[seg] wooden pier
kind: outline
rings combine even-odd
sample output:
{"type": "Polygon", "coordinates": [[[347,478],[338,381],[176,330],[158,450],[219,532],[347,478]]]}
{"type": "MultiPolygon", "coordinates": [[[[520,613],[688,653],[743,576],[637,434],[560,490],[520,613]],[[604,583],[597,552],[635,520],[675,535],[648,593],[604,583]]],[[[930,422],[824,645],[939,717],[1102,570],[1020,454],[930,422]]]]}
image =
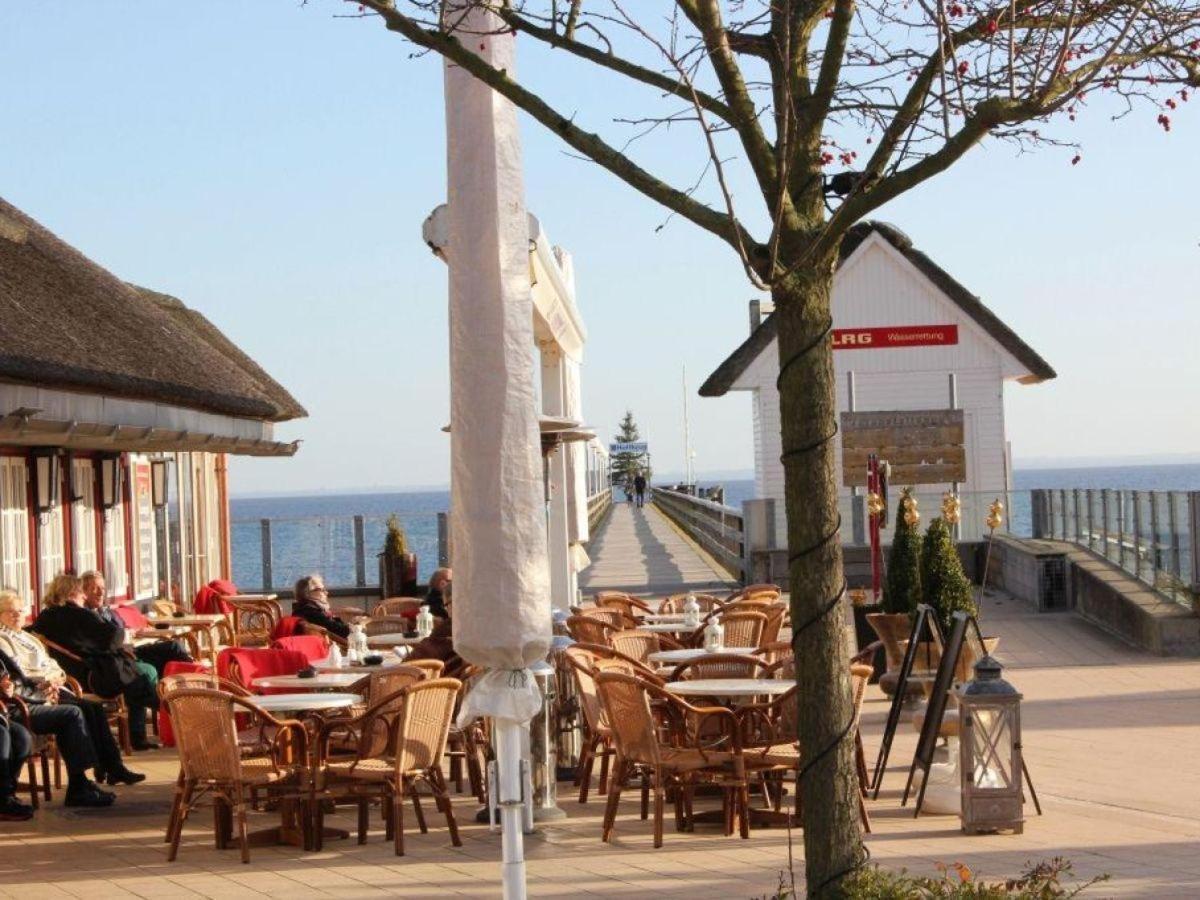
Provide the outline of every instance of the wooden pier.
{"type": "Polygon", "coordinates": [[[617,503],[588,546],[592,562],[579,576],[579,586],[585,596],[604,590],[618,590],[636,594],[665,594],[684,591],[729,591],[737,584],[731,576],[701,551],[656,509],[649,504],[640,509],[629,503],[617,503]]]}

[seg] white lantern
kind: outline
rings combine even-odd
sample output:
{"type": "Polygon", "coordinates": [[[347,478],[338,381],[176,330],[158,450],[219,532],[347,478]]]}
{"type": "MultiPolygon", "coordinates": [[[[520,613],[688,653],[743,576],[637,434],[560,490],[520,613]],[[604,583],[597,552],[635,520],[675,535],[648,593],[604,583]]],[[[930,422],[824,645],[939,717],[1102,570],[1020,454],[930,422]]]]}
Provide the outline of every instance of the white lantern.
{"type": "Polygon", "coordinates": [[[989,655],[975,663],[975,678],[958,691],[960,728],[961,818],[963,831],[970,834],[1011,830],[1019,835],[1023,830],[1023,769],[1020,714],[1021,694],[1001,677],[1002,666],[989,655]]]}

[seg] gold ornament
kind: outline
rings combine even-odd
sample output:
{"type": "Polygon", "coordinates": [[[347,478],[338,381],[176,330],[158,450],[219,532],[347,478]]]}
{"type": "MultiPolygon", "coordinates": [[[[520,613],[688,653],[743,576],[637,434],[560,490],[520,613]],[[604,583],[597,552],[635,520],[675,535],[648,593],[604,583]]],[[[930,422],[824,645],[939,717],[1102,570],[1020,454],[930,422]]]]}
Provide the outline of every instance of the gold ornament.
{"type": "Polygon", "coordinates": [[[904,522],[911,527],[915,527],[920,522],[920,514],[914,503],[904,510],[904,522]]]}
{"type": "Polygon", "coordinates": [[[949,525],[957,524],[961,519],[961,499],[951,492],[947,492],[943,495],[942,506],[942,512],[943,518],[949,525]]]}
{"type": "Polygon", "coordinates": [[[867,496],[867,509],[870,516],[879,516],[884,510],[884,505],[883,500],[880,494],[876,492],[869,492],[867,496]]]}
{"type": "Polygon", "coordinates": [[[985,520],[985,524],[992,530],[1000,528],[1004,521],[1004,503],[998,498],[990,504],[989,513],[985,520]]]}

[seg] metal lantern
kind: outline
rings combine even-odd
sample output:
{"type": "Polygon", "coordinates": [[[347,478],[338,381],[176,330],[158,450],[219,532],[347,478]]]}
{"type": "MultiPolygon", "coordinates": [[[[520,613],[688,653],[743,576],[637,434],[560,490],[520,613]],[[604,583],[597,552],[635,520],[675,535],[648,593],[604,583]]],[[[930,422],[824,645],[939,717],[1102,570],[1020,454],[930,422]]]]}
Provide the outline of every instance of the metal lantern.
{"type": "Polygon", "coordinates": [[[99,464],[101,495],[101,506],[106,513],[116,506],[121,502],[122,487],[121,482],[122,472],[119,454],[102,455],[98,460],[99,464]]]}
{"type": "Polygon", "coordinates": [[[969,834],[1010,830],[1018,834],[1023,831],[1023,771],[1020,713],[1021,694],[1002,678],[1002,666],[990,656],[985,656],[974,665],[975,677],[958,691],[960,729],[961,819],[963,831],[969,834]]]}
{"type": "Polygon", "coordinates": [[[34,491],[34,510],[37,515],[46,515],[59,503],[59,490],[61,475],[59,452],[57,448],[47,447],[32,449],[31,456],[33,461],[35,490],[34,491]]]}

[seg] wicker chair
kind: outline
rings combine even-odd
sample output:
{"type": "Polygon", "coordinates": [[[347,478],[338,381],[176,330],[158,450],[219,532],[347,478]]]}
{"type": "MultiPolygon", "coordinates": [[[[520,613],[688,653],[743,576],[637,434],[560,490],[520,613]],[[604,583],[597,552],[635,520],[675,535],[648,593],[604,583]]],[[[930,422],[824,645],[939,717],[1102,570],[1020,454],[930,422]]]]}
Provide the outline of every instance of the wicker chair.
{"type": "MultiPolygon", "coordinates": [[[[669,596],[662,601],[659,608],[659,613],[682,613],[687,600],[688,594],[677,594],[669,596]]],[[[721,600],[712,594],[692,594],[696,601],[702,614],[706,614],[716,609],[720,609],[723,604],[721,600]]]]}
{"type": "Polygon", "coordinates": [[[580,756],[576,771],[575,783],[580,787],[579,802],[586,804],[595,761],[598,755],[601,761],[598,792],[601,796],[607,793],[610,760],[615,751],[612,739],[612,733],[600,702],[595,683],[594,672],[595,657],[592,652],[577,644],[563,652],[570,669],[581,713],[584,733],[580,756]]]}
{"type": "MultiPolygon", "coordinates": [[[[183,775],[183,786],[172,809],[168,834],[170,845],[168,861],[175,861],[184,825],[198,797],[196,791],[211,793],[218,810],[214,823],[218,848],[224,848],[232,824],[236,826],[243,864],[250,861],[245,807],[249,790],[271,790],[281,802],[307,804],[308,793],[303,788],[303,761],[307,759],[307,732],[298,720],[279,720],[237,695],[208,689],[184,688],[170,692],[166,698],[175,729],[183,775]],[[235,714],[251,715],[272,731],[272,753],[243,759],[239,748],[235,714]]],[[[309,817],[306,810],[297,817],[302,830],[307,832],[309,817]]]]}
{"type": "Polygon", "coordinates": [[[597,607],[589,607],[580,609],[574,614],[604,622],[618,629],[630,628],[634,627],[621,610],[613,608],[597,607]]]}
{"type": "Polygon", "coordinates": [[[768,619],[767,615],[761,612],[749,611],[723,612],[718,619],[724,630],[724,646],[738,648],[758,648],[768,619]]]}
{"type": "Polygon", "coordinates": [[[10,701],[15,705],[16,717],[29,733],[33,743],[27,762],[28,775],[26,785],[30,794],[30,804],[35,810],[40,808],[40,793],[44,795],[45,802],[52,800],[51,787],[50,760],[54,760],[57,786],[61,786],[61,765],[55,740],[52,735],[34,735],[27,705],[20,697],[13,696],[10,701]],[[39,786],[38,771],[39,762],[41,771],[41,782],[39,786]]]}
{"type": "Polygon", "coordinates": [[[376,616],[366,620],[363,624],[366,635],[371,636],[385,634],[407,633],[413,624],[410,620],[397,616],[376,616]]]}
{"type": "Polygon", "coordinates": [[[651,608],[641,601],[627,594],[601,592],[594,599],[597,608],[618,611],[621,615],[624,627],[634,628],[640,620],[642,614],[652,612],[651,608]]]}
{"type": "Polygon", "coordinates": [[[636,766],[648,773],[654,797],[654,848],[663,846],[663,808],[667,784],[679,787],[675,794],[676,827],[684,827],[692,789],[698,781],[716,784],[725,791],[726,833],[732,833],[735,820],[739,820],[742,837],[748,837],[748,790],[738,742],[738,720],[731,710],[717,707],[695,707],[658,686],[622,672],[600,671],[596,676],[597,691],[611,727],[616,750],[616,764],[603,822],[602,841],[610,841],[623,785],[636,766]],[[700,728],[719,734],[713,743],[729,749],[717,749],[700,737],[700,728]],[[725,727],[709,729],[710,720],[725,727]]]}
{"type": "Polygon", "coordinates": [[[592,644],[609,645],[612,634],[617,632],[621,629],[599,619],[581,615],[569,617],[565,623],[570,636],[578,642],[592,644]]]}
{"type": "Polygon", "coordinates": [[[627,666],[629,671],[638,676],[655,683],[665,683],[656,670],[651,666],[623,653],[609,645],[594,644],[582,642],[578,642],[570,648],[585,651],[591,656],[594,664],[601,661],[612,662],[619,662],[627,666]]]}
{"type": "Polygon", "coordinates": [[[651,665],[648,659],[649,654],[659,652],[660,646],[659,636],[655,633],[646,631],[631,630],[618,632],[611,635],[610,639],[613,649],[634,660],[647,666],[651,665]]]}
{"type": "Polygon", "coordinates": [[[736,679],[768,677],[769,665],[751,656],[726,653],[715,653],[687,661],[677,666],[669,677],[669,681],[712,679],[736,679]]]}
{"type": "MultiPolygon", "coordinates": [[[[800,745],[797,739],[799,707],[797,687],[769,702],[743,705],[738,711],[744,760],[747,772],[758,775],[763,778],[764,793],[771,794],[766,788],[767,778],[773,776],[780,781],[785,773],[791,772],[798,778],[801,761],[800,745]]],[[[866,685],[872,673],[872,667],[863,665],[854,665],[850,667],[853,705],[853,728],[856,733],[866,685]]],[[[857,765],[859,814],[865,830],[870,833],[870,822],[864,799],[866,783],[864,762],[861,766],[857,765]]],[[[780,810],[782,790],[774,793],[773,805],[776,810],[780,810]]]]}
{"type": "MultiPolygon", "coordinates": [[[[469,692],[475,677],[481,670],[468,664],[458,674],[464,686],[457,699],[445,751],[449,770],[449,778],[454,784],[456,792],[463,793],[464,768],[471,793],[481,803],[487,803],[485,773],[491,748],[488,720],[477,718],[461,726],[457,723],[462,701],[469,692]]],[[[437,660],[414,660],[406,664],[431,667],[441,663],[437,660]]],[[[429,676],[435,678],[441,677],[441,668],[429,676]]]]}
{"type": "Polygon", "coordinates": [[[778,605],[761,610],[767,617],[758,646],[762,646],[777,643],[788,609],[782,605],[778,605]]]}
{"type": "Polygon", "coordinates": [[[429,679],[427,671],[419,667],[407,665],[400,665],[387,667],[371,673],[367,687],[365,697],[368,706],[372,705],[412,684],[429,679]]]}
{"type": "Polygon", "coordinates": [[[761,599],[773,602],[778,601],[782,594],[782,590],[778,585],[772,584],[759,583],[746,586],[730,594],[724,602],[728,604],[738,602],[747,599],[761,599]]]}
{"type": "Polygon", "coordinates": [[[444,661],[436,659],[418,659],[405,661],[406,666],[423,669],[425,679],[440,678],[445,667],[444,661]]]}
{"type": "Polygon", "coordinates": [[[334,634],[323,627],[303,620],[301,627],[301,633],[305,635],[322,635],[329,643],[338,645],[343,652],[347,649],[348,643],[346,639],[334,634]]]}
{"type": "Polygon", "coordinates": [[[232,622],[236,646],[251,647],[268,645],[282,617],[281,607],[273,596],[257,595],[238,595],[225,598],[232,608],[232,622]]]}
{"type": "Polygon", "coordinates": [[[772,664],[779,662],[784,659],[791,659],[795,651],[789,642],[779,641],[769,642],[763,641],[758,648],[753,651],[754,655],[761,658],[765,661],[772,664]]]}
{"type": "MultiPolygon", "coordinates": [[[[358,727],[359,741],[357,751],[352,759],[330,761],[322,767],[321,788],[325,797],[336,799],[350,798],[359,804],[359,843],[366,843],[367,805],[373,795],[390,801],[388,820],[389,837],[394,837],[396,855],[404,855],[403,804],[406,796],[412,797],[421,833],[427,832],[417,793],[417,784],[423,782],[429,787],[446,818],[453,846],[462,846],[440,763],[446,744],[451,717],[462,683],[455,679],[434,679],[415,683],[382,700],[357,719],[332,723],[328,728],[342,730],[358,727]],[[391,719],[390,727],[380,727],[391,719]],[[397,702],[399,708],[387,708],[397,702]]],[[[321,849],[323,805],[316,803],[316,848],[321,849]]]]}
{"type": "Polygon", "coordinates": [[[371,615],[377,617],[384,617],[403,616],[410,617],[415,616],[425,601],[419,598],[405,597],[394,597],[382,600],[373,609],[371,615]]]}

